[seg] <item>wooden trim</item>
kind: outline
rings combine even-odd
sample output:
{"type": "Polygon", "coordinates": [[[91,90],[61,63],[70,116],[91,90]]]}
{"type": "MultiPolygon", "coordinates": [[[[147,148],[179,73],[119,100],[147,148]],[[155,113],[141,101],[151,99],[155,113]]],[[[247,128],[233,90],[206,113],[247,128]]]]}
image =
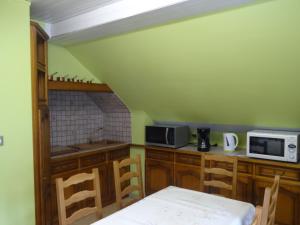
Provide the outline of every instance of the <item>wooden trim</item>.
{"type": "Polygon", "coordinates": [[[39,162],[40,157],[38,137],[38,111],[37,88],[37,78],[35,74],[36,74],[37,68],[36,57],[37,59],[36,53],[37,55],[36,46],[36,30],[34,26],[31,26],[30,32],[31,36],[31,77],[32,99],[32,118],[33,140],[33,153],[34,169],[35,203],[35,217],[36,223],[37,225],[42,224],[42,217],[41,219],[42,210],[41,191],[40,170],[39,165],[40,167],[40,160],[39,162]]]}
{"type": "Polygon", "coordinates": [[[78,159],[79,157],[83,157],[93,155],[96,153],[104,153],[112,151],[119,150],[127,148],[129,148],[129,144],[123,143],[119,143],[121,144],[117,144],[109,146],[102,147],[95,149],[83,151],[77,151],[69,152],[65,154],[53,156],[51,158],[51,162],[56,162],[62,160],[64,161],[66,158],[69,159],[78,159]]]}
{"type": "MultiPolygon", "coordinates": [[[[252,163],[265,165],[276,166],[287,168],[300,169],[300,163],[297,163],[283,162],[271,160],[261,159],[252,158],[245,156],[236,156],[239,162],[247,162],[252,163]]],[[[176,149],[165,147],[156,146],[152,146],[148,145],[150,146],[144,146],[147,153],[147,150],[153,150],[158,151],[182,153],[190,155],[199,155],[201,156],[205,154],[204,152],[193,151],[189,149],[185,149],[184,147],[181,149],[176,149]]],[[[214,153],[208,152],[208,154],[217,154],[219,153],[214,153]]]]}
{"type": "Polygon", "coordinates": [[[33,21],[30,21],[30,24],[34,26],[38,31],[41,36],[42,34],[42,37],[46,40],[50,39],[49,38],[49,36],[48,35],[38,23],[33,21]]]}
{"type": "Polygon", "coordinates": [[[55,81],[48,81],[48,90],[52,90],[71,91],[76,91],[95,92],[102,92],[113,93],[112,89],[106,84],[83,83],[77,82],[73,82],[55,81]]]}
{"type": "Polygon", "coordinates": [[[143,148],[145,148],[145,145],[139,144],[130,144],[130,147],[143,148]]]}

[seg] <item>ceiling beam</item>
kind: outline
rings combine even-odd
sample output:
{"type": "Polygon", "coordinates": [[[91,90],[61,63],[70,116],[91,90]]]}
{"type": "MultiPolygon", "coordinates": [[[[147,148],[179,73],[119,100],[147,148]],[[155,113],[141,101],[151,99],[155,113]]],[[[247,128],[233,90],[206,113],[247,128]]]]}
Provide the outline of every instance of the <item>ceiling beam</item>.
{"type": "Polygon", "coordinates": [[[48,31],[52,42],[63,45],[68,45],[76,43],[105,37],[132,31],[147,27],[165,23],[171,21],[226,9],[239,6],[256,0],[162,0],[122,0],[83,14],[52,24],[48,31]]]}

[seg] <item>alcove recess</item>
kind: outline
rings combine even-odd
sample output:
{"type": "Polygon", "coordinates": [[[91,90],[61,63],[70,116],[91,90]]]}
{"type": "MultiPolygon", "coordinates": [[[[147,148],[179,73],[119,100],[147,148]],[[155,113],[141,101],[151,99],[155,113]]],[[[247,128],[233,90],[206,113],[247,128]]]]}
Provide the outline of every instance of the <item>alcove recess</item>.
{"type": "Polygon", "coordinates": [[[108,140],[126,143],[131,143],[131,119],[130,112],[127,107],[122,101],[111,89],[107,84],[101,84],[55,81],[49,81],[48,86],[51,139],[51,150],[56,151],[70,145],[87,143],[91,141],[95,142],[104,140],[108,140]]]}

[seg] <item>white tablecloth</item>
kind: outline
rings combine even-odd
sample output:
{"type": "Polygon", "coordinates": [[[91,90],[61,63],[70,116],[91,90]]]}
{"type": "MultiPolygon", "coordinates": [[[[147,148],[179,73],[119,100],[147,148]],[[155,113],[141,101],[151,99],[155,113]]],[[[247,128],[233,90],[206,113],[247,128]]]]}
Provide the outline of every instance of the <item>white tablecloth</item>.
{"type": "Polygon", "coordinates": [[[250,225],[254,217],[255,209],[253,205],[248,203],[243,202],[208,194],[171,186],[151,195],[136,203],[113,214],[91,225],[250,225]]]}

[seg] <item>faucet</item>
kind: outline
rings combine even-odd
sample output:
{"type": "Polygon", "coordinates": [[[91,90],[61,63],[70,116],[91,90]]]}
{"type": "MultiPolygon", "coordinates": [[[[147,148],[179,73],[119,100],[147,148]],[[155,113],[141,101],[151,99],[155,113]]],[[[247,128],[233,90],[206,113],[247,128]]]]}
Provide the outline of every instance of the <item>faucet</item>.
{"type": "Polygon", "coordinates": [[[103,130],[103,127],[100,127],[91,132],[87,139],[89,144],[95,143],[93,142],[95,141],[93,141],[95,137],[96,133],[97,133],[101,130],[103,130]]]}

